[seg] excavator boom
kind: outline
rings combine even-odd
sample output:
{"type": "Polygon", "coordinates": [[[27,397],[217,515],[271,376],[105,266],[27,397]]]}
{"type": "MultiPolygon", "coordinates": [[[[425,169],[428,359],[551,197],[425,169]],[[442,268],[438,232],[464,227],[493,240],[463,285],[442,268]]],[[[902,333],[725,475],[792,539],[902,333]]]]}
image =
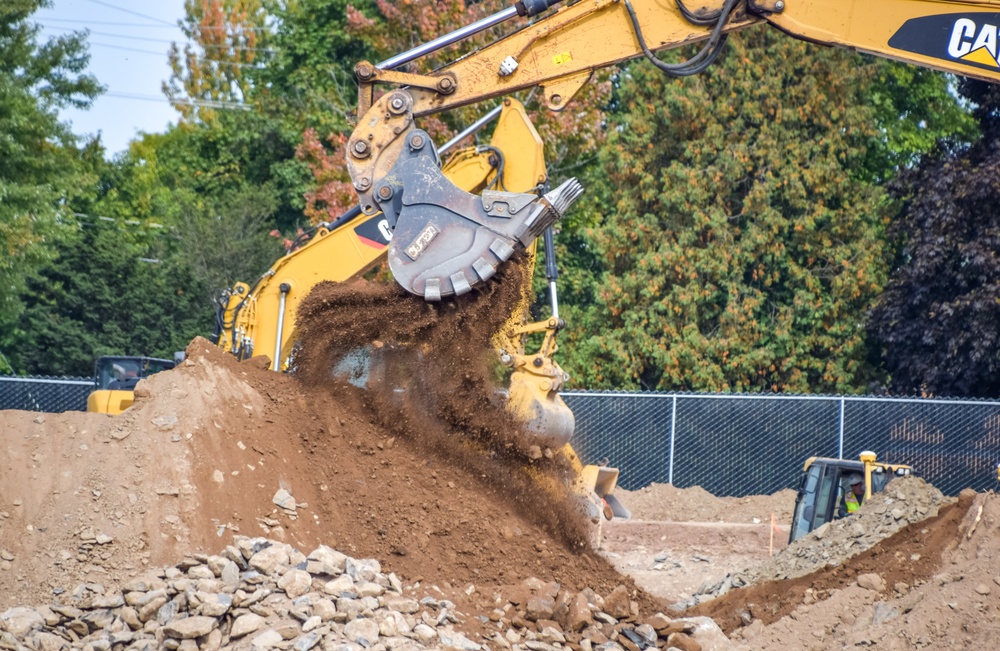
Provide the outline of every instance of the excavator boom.
{"type": "Polygon", "coordinates": [[[887,0],[713,0],[692,10],[681,0],[590,0],[547,10],[559,0],[522,0],[509,9],[381,63],[360,62],[354,69],[359,82],[358,123],[348,144],[348,166],[365,215],[385,211],[399,235],[389,247],[394,276],[407,290],[431,300],[464,293],[488,279],[513,250],[525,246],[566,209],[582,190],[572,179],[554,198],[474,196],[458,191],[433,172],[437,161],[427,153],[428,136],[414,126],[414,118],[538,86],[549,109],[561,110],[598,69],[644,55],[667,75],[685,76],[704,71],[720,53],[729,32],[767,22],[790,36],[995,82],[1000,81],[997,39],[1000,7],[984,1],[887,0]],[[404,64],[505,21],[544,14],[534,22],[437,70],[423,74],[397,70],[404,64]],[[654,52],[695,43],[703,44],[701,50],[685,62],[669,64],[657,58],[654,52]],[[394,85],[395,89],[375,100],[376,84],[394,85]]]}

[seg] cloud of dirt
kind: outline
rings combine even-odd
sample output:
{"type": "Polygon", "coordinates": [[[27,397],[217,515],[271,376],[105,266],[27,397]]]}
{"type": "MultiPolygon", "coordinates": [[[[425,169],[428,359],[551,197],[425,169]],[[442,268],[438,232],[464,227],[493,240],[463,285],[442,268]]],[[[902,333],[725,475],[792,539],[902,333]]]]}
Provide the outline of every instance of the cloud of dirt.
{"type": "Polygon", "coordinates": [[[333,401],[359,401],[372,422],[427,454],[467,469],[485,484],[501,490],[520,514],[544,527],[552,536],[574,551],[588,548],[589,526],[581,503],[567,489],[570,470],[559,458],[532,460],[528,453],[531,442],[520,423],[505,409],[505,395],[496,382],[496,354],[491,341],[512,314],[519,300],[524,270],[517,264],[506,264],[495,279],[477,292],[438,304],[430,304],[395,285],[360,281],[348,284],[324,283],[317,285],[300,307],[297,326],[301,347],[296,355],[295,374],[310,392],[327,392],[333,401]],[[363,371],[365,390],[351,386],[348,375],[334,372],[345,367],[345,361],[360,357],[368,360],[363,371]]]}

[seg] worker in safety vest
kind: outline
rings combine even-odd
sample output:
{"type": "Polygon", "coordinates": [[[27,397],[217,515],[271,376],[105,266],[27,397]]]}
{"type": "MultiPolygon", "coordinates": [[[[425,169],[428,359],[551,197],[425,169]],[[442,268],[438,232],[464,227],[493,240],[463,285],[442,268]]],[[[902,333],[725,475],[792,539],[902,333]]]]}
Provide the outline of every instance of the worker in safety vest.
{"type": "Polygon", "coordinates": [[[852,473],[848,478],[848,482],[850,488],[845,495],[842,515],[848,515],[857,511],[863,501],[865,492],[864,479],[862,475],[858,473],[852,473]]]}

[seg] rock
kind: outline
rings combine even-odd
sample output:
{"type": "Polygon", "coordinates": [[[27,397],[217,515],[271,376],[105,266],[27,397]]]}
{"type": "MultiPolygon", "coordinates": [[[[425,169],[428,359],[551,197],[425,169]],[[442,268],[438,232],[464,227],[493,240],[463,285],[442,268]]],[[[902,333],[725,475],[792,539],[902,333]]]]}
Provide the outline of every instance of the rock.
{"type": "Polygon", "coordinates": [[[313,604],[312,609],[313,614],[320,617],[324,623],[335,618],[336,612],[336,608],[333,602],[327,599],[322,599],[313,604]]]}
{"type": "Polygon", "coordinates": [[[355,587],[356,593],[361,597],[376,597],[384,593],[385,591],[384,587],[376,583],[364,581],[356,584],[355,587]]]}
{"type": "Polygon", "coordinates": [[[684,633],[672,633],[667,640],[668,647],[673,647],[681,651],[701,651],[702,647],[694,638],[684,633]]]}
{"type": "Polygon", "coordinates": [[[264,624],[264,617],[251,613],[239,616],[233,623],[230,633],[230,638],[239,638],[259,630],[264,624]]]}
{"type": "Polygon", "coordinates": [[[198,616],[194,616],[172,622],[163,627],[164,634],[169,637],[181,639],[194,639],[206,635],[218,626],[218,622],[214,617],[198,616]]]}
{"type": "Polygon", "coordinates": [[[0,550],[0,559],[7,561],[14,561],[15,557],[12,553],[4,549],[5,550],[0,550]]]}
{"type": "Polygon", "coordinates": [[[347,557],[345,565],[345,572],[353,579],[357,582],[364,581],[368,581],[373,582],[381,572],[381,567],[378,561],[374,559],[355,559],[347,557]]]}
{"type": "Polygon", "coordinates": [[[314,615],[309,617],[303,622],[302,627],[302,631],[307,633],[313,630],[321,625],[323,620],[319,615],[314,615]]]}
{"type": "Polygon", "coordinates": [[[354,582],[351,577],[345,574],[338,577],[324,584],[323,591],[329,594],[337,596],[348,595],[356,595],[354,587],[354,582]]]}
{"type": "Polygon", "coordinates": [[[179,606],[178,601],[171,601],[166,603],[157,610],[156,616],[156,620],[162,627],[174,620],[177,614],[179,606]]]}
{"type": "Polygon", "coordinates": [[[62,651],[70,648],[66,641],[62,637],[45,632],[40,632],[33,637],[39,651],[62,651]]]}
{"type": "Polygon", "coordinates": [[[251,646],[255,649],[266,650],[273,649],[284,641],[281,635],[277,632],[271,629],[268,629],[256,637],[251,642],[251,646]]]}
{"type": "Polygon", "coordinates": [[[436,631],[431,627],[421,623],[415,626],[413,630],[414,635],[423,643],[427,644],[437,637],[436,631]]]}
{"type": "Polygon", "coordinates": [[[297,507],[295,500],[289,492],[282,488],[278,490],[272,498],[272,502],[283,509],[287,509],[291,511],[295,511],[297,507]]]}
{"type": "Polygon", "coordinates": [[[312,578],[310,574],[303,570],[293,569],[286,572],[278,581],[278,587],[285,591],[289,598],[294,599],[310,591],[312,583],[312,578]]]}
{"type": "Polygon", "coordinates": [[[358,643],[367,648],[371,646],[378,641],[379,635],[379,626],[374,620],[366,618],[359,618],[348,622],[344,629],[344,634],[348,640],[358,643]]]}
{"type": "Polygon", "coordinates": [[[204,597],[200,609],[200,614],[215,617],[221,617],[231,610],[233,599],[232,595],[221,593],[216,593],[206,594],[202,593],[204,597]]]}
{"type": "Polygon", "coordinates": [[[874,605],[872,626],[878,626],[899,616],[899,611],[884,602],[879,602],[874,605]]]}
{"type": "Polygon", "coordinates": [[[96,536],[96,543],[102,545],[109,544],[114,541],[112,537],[102,533],[96,536]]]}
{"type": "Polygon", "coordinates": [[[441,630],[438,635],[440,643],[442,647],[459,651],[480,651],[481,646],[459,633],[453,631],[441,630]]]}
{"type": "Polygon", "coordinates": [[[858,576],[857,581],[858,585],[863,588],[877,592],[881,592],[886,588],[885,581],[877,574],[869,573],[871,574],[863,574],[858,576]]]}
{"type": "Polygon", "coordinates": [[[227,559],[225,566],[221,569],[220,578],[226,586],[235,589],[239,587],[240,583],[240,571],[238,565],[231,560],[227,559]]]}
{"type": "Polygon", "coordinates": [[[984,596],[990,594],[991,590],[989,586],[983,583],[979,583],[975,589],[977,593],[984,596]]]}
{"type": "Polygon", "coordinates": [[[29,632],[41,629],[44,625],[44,618],[36,611],[30,608],[16,607],[8,610],[0,615],[0,628],[10,633],[15,637],[21,639],[25,638],[29,632]]]}
{"type": "Polygon", "coordinates": [[[623,585],[618,585],[604,600],[604,606],[603,611],[617,619],[627,618],[630,614],[630,606],[628,592],[627,588],[623,585]]]}
{"type": "Polygon", "coordinates": [[[316,633],[308,633],[310,634],[304,635],[297,640],[292,647],[294,651],[308,651],[317,645],[321,641],[322,637],[320,634],[316,633]]]}
{"type": "Polygon", "coordinates": [[[151,419],[151,423],[158,429],[165,432],[173,430],[178,423],[178,419],[176,415],[172,413],[168,414],[151,419]]]}
{"type": "Polygon", "coordinates": [[[280,544],[273,544],[258,551],[249,559],[249,565],[253,568],[265,575],[275,574],[278,566],[288,566],[289,562],[288,546],[280,544]]]}
{"type": "Polygon", "coordinates": [[[527,619],[530,621],[536,621],[542,619],[551,619],[555,608],[555,601],[552,597],[540,595],[535,595],[528,598],[525,606],[527,619]]]}
{"type": "Polygon", "coordinates": [[[189,569],[187,573],[190,578],[195,580],[206,579],[215,579],[216,577],[215,573],[206,565],[199,565],[189,569]]]}
{"type": "Polygon", "coordinates": [[[389,611],[379,622],[379,627],[380,635],[387,638],[405,634],[412,630],[412,626],[401,613],[389,611]]]}
{"type": "Polygon", "coordinates": [[[593,615],[588,605],[586,597],[581,593],[577,593],[569,602],[568,610],[564,623],[566,630],[573,632],[577,632],[581,631],[593,622],[593,615]]]}
{"type": "Polygon", "coordinates": [[[336,576],[342,574],[345,570],[346,566],[347,556],[342,553],[325,546],[320,546],[307,557],[306,571],[314,575],[327,575],[336,576]]]}

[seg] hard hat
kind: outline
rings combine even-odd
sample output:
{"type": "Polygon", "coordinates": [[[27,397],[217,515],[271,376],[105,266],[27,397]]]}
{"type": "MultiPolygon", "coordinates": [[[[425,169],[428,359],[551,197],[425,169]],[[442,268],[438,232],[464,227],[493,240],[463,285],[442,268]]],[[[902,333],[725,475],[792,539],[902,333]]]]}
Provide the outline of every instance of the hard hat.
{"type": "Polygon", "coordinates": [[[848,482],[851,486],[864,483],[864,479],[862,475],[858,473],[853,473],[848,476],[848,482]]]}

